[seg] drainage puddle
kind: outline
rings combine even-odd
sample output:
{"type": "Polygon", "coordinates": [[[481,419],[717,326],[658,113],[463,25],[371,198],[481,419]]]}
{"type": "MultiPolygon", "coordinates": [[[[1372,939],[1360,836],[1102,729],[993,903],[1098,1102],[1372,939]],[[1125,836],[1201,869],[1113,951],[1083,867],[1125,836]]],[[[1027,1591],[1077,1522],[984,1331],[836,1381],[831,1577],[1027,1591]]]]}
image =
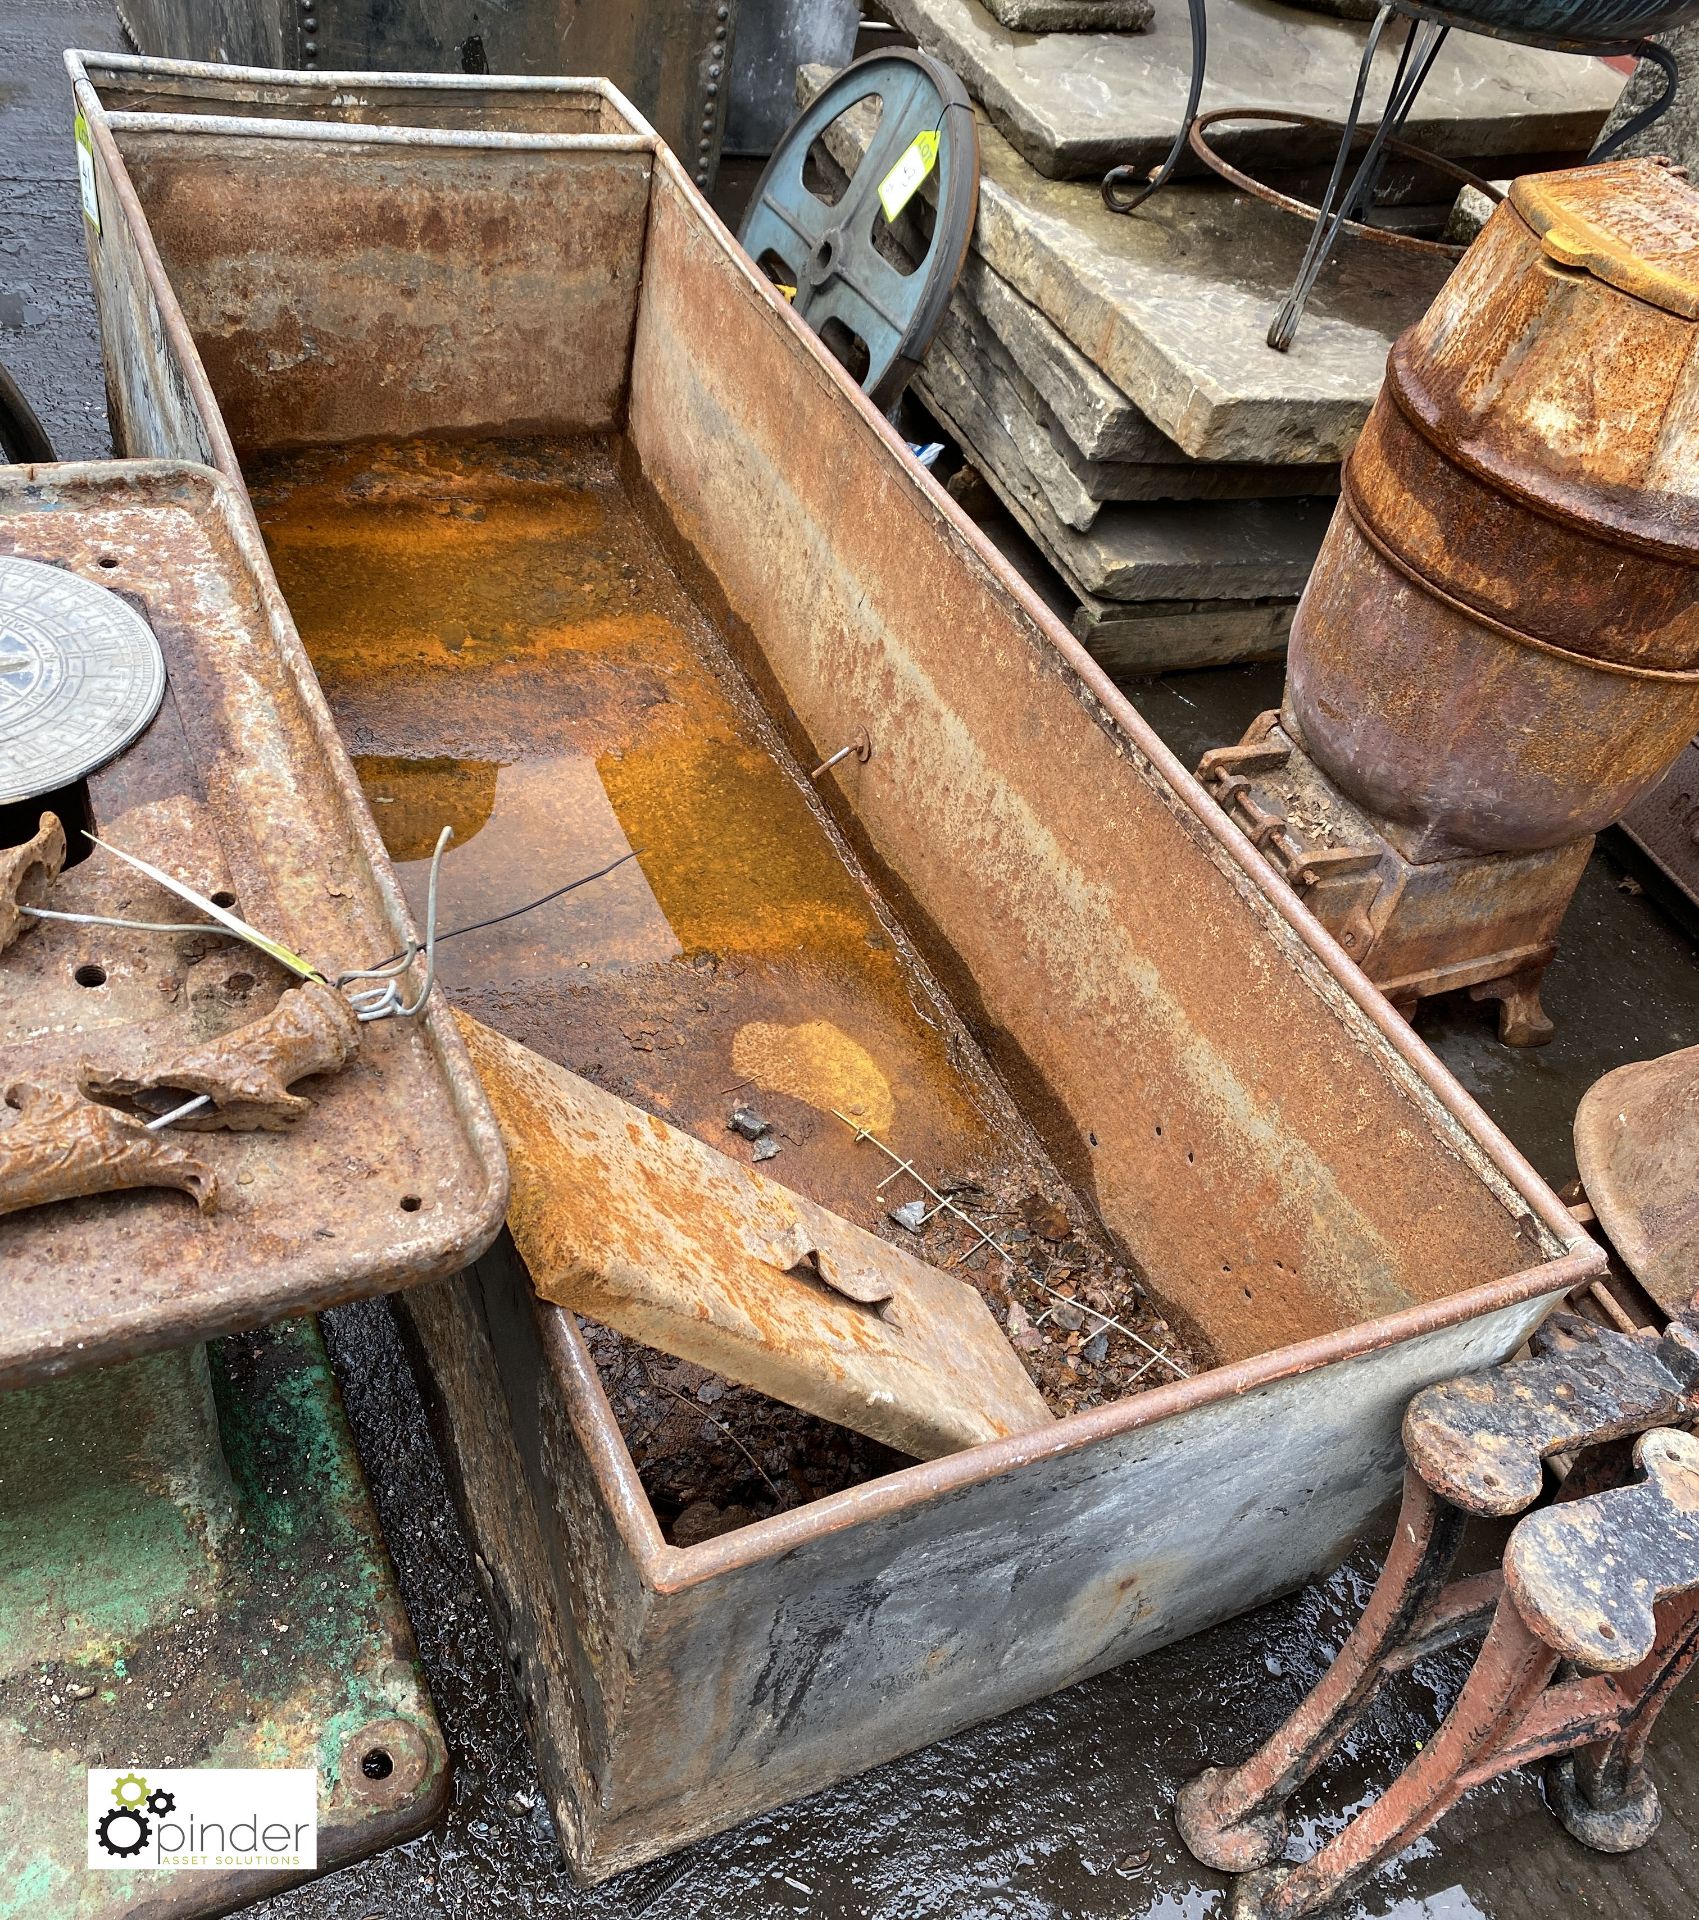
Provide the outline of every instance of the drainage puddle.
{"type": "MultiPolygon", "coordinates": [[[[422,921],[429,854],[443,823],[456,833],[443,867],[438,926],[463,932],[440,947],[439,976],[453,1000],[493,1026],[732,1154],[975,1283],[989,1298],[1055,1411],[1064,1414],[1173,1377],[1131,1337],[1102,1327],[1094,1308],[1196,1368],[1103,1245],[837,833],[703,611],[670,565],[623,478],[614,441],[555,443],[405,441],[251,458],[243,466],[276,570],[416,916],[422,921]],[[851,1116],[1012,1247],[1012,1266],[948,1212],[912,1236],[889,1217],[922,1190],[840,1119],[851,1116]],[[733,1109],[751,1109],[770,1130],[755,1143],[728,1129],[733,1109]],[[517,916],[512,910],[610,865],[604,877],[517,916]]],[[[668,1527],[704,1502],[735,1523],[889,1469],[883,1450],[604,1331],[587,1329],[649,1494],[668,1527]]],[[[721,1528],[699,1511],[684,1528],[721,1528]]]]}

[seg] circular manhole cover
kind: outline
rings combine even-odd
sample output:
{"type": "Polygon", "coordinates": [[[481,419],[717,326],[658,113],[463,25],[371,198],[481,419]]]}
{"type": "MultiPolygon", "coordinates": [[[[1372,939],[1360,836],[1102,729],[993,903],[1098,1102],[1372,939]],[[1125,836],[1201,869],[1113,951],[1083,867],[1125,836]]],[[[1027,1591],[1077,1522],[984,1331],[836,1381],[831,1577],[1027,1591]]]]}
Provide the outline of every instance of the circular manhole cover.
{"type": "Polygon", "coordinates": [[[114,756],[145,728],[158,710],[166,683],[165,663],[157,639],[145,621],[117,594],[60,568],[0,554],[0,803],[31,799],[70,785],[114,756]]]}

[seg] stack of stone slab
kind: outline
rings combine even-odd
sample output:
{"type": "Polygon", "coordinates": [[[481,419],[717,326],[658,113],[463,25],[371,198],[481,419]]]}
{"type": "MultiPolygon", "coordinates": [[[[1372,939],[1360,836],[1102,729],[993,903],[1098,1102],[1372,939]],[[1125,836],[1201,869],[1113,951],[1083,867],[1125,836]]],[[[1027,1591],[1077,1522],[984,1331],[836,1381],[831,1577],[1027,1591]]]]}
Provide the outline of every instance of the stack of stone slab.
{"type": "MultiPolygon", "coordinates": [[[[1104,208],[1097,182],[1109,164],[1153,165],[1167,147],[1184,103],[1187,51],[1184,8],[1166,0],[1148,33],[1011,34],[974,0],[884,0],[897,25],[961,74],[979,106],[982,171],[977,229],[967,265],[914,388],[1065,586],[1075,631],[1112,670],[1133,673],[1276,654],[1330,515],[1339,464],[1369,409],[1392,337],[1426,307],[1444,277],[1443,261],[1350,240],[1325,275],[1291,354],[1268,350],[1266,328],[1292,280],[1307,234],[1301,220],[1211,180],[1175,183],[1129,218],[1104,208]]],[[[1555,158],[1585,150],[1621,83],[1598,63],[1457,35],[1469,59],[1436,67],[1414,127],[1424,144],[1504,173],[1522,157],[1555,158]]],[[[1339,117],[1348,101],[1365,28],[1259,0],[1211,0],[1215,104],[1281,105],[1339,117]]],[[[853,172],[870,139],[878,110],[868,102],[842,115],[824,135],[830,164],[853,172]]],[[[923,242],[919,207],[899,221],[892,240],[913,252],[923,242]]],[[[1233,153],[1251,169],[1270,161],[1265,128],[1233,153]]],[[[803,68],[797,95],[808,102],[830,77],[824,68],[803,68]]],[[[1328,143],[1301,155],[1287,135],[1281,164],[1321,157],[1328,143]]]]}

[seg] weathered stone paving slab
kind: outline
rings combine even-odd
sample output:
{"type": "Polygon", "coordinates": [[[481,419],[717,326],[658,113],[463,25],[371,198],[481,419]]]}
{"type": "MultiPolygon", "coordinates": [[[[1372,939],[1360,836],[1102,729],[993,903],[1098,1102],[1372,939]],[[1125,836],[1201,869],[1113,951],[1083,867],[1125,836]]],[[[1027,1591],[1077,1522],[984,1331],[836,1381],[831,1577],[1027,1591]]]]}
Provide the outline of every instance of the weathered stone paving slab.
{"type": "Polygon", "coordinates": [[[946,312],[937,337],[1016,447],[1058,518],[1081,532],[1091,527],[1104,503],[1200,499],[1240,499],[1335,492],[1338,468],[1331,466],[1267,466],[1190,461],[1168,442],[1169,461],[1108,462],[1087,460],[1078,454],[1041,400],[996,339],[958,293],[946,312]]]}
{"type": "Polygon", "coordinates": [[[993,495],[986,502],[984,487],[970,488],[967,503],[978,525],[1038,597],[1081,640],[1110,674],[1125,681],[1175,669],[1279,658],[1285,651],[1295,601],[1291,598],[1263,601],[1210,600],[1116,603],[1090,598],[1078,600],[1028,535],[993,495]]]}
{"type": "MultiPolygon", "coordinates": [[[[1378,389],[1392,337],[1423,312],[1444,280],[1445,264],[1347,237],[1317,286],[1293,351],[1282,355],[1267,348],[1265,334],[1295,275],[1308,231],[1299,219],[1215,184],[1171,186],[1131,217],[1109,213],[1093,183],[1049,181],[1031,169],[981,115],[981,186],[974,248],[987,267],[1044,314],[1127,400],[1191,458],[1259,463],[1337,461],[1348,451],[1378,389]]],[[[828,128],[826,142],[839,164],[852,171],[865,147],[865,120],[851,112],[828,128]]],[[[829,75],[816,66],[799,75],[799,91],[810,99],[829,75]]]]}
{"type": "Polygon", "coordinates": [[[1274,602],[1205,601],[1184,605],[1121,605],[1093,600],[1083,603],[1071,619],[1072,630],[1104,668],[1120,679],[1168,671],[1280,658],[1286,650],[1296,600],[1274,602]]]}
{"type": "Polygon", "coordinates": [[[1172,462],[1185,456],[1179,448],[1067,339],[1048,317],[988,266],[977,251],[970,251],[954,299],[987,327],[1046,406],[1082,457],[1095,460],[1172,462]]]}
{"type": "Polygon", "coordinates": [[[1095,595],[1107,600],[1257,599],[1297,596],[1307,579],[1331,513],[1331,501],[1308,499],[1118,505],[1104,509],[1088,533],[1068,528],[1052,510],[1015,445],[944,345],[935,340],[916,382],[922,398],[966,448],[1011,513],[1082,599],[1095,595]]]}
{"type": "MultiPolygon", "coordinates": [[[[1011,32],[974,0],[888,0],[891,18],[955,70],[998,127],[1033,166],[1056,178],[1095,178],[1122,161],[1144,170],[1163,157],[1178,130],[1187,92],[1191,48],[1186,10],[1179,0],[1164,0],[1146,34],[1029,34],[1011,32]]],[[[1465,159],[1584,154],[1621,88],[1622,79],[1591,58],[1536,50],[1459,31],[1443,48],[1412,113],[1407,138],[1441,153],[1465,159]]],[[[1210,0],[1210,49],[1202,108],[1248,106],[1302,112],[1340,123],[1348,107],[1368,27],[1265,0],[1210,0]]],[[[1285,130],[1236,132],[1220,144],[1254,170],[1259,160],[1287,167],[1318,157],[1323,147],[1285,130]]],[[[1389,30],[1370,85],[1367,119],[1379,116],[1402,35],[1389,30]]]]}
{"type": "Polygon", "coordinates": [[[1148,28],[1154,12],[1149,0],[985,0],[989,10],[1004,27],[1020,33],[1069,32],[1142,32],[1148,28]]]}

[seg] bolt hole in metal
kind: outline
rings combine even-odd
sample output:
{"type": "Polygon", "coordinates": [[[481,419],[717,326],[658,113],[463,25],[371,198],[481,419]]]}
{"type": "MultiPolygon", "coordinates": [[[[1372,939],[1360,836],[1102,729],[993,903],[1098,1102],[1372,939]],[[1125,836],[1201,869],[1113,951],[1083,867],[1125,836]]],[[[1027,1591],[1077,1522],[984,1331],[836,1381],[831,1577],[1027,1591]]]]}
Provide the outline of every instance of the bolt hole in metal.
{"type": "Polygon", "coordinates": [[[210,893],[209,897],[214,904],[226,910],[233,910],[237,904],[237,895],[226,888],[210,893]]]}
{"type": "Polygon", "coordinates": [[[225,984],[228,991],[238,995],[244,995],[250,992],[256,984],[255,976],[250,972],[239,971],[228,975],[225,984]]]}
{"type": "Polygon", "coordinates": [[[105,968],[93,963],[84,963],[77,966],[72,974],[77,985],[87,988],[97,988],[106,984],[108,978],[105,968]]]}
{"type": "Polygon", "coordinates": [[[97,564],[103,569],[116,569],[120,564],[119,557],[109,554],[99,556],[97,564]]]}
{"type": "Polygon", "coordinates": [[[403,1211],[410,1212],[418,1212],[423,1205],[421,1196],[410,1194],[401,1197],[400,1206],[403,1211]]]}
{"type": "Polygon", "coordinates": [[[394,1761],[389,1752],[381,1747],[372,1747],[362,1757],[360,1763],[361,1772],[368,1780],[379,1781],[389,1778],[394,1771],[394,1761]]]}

